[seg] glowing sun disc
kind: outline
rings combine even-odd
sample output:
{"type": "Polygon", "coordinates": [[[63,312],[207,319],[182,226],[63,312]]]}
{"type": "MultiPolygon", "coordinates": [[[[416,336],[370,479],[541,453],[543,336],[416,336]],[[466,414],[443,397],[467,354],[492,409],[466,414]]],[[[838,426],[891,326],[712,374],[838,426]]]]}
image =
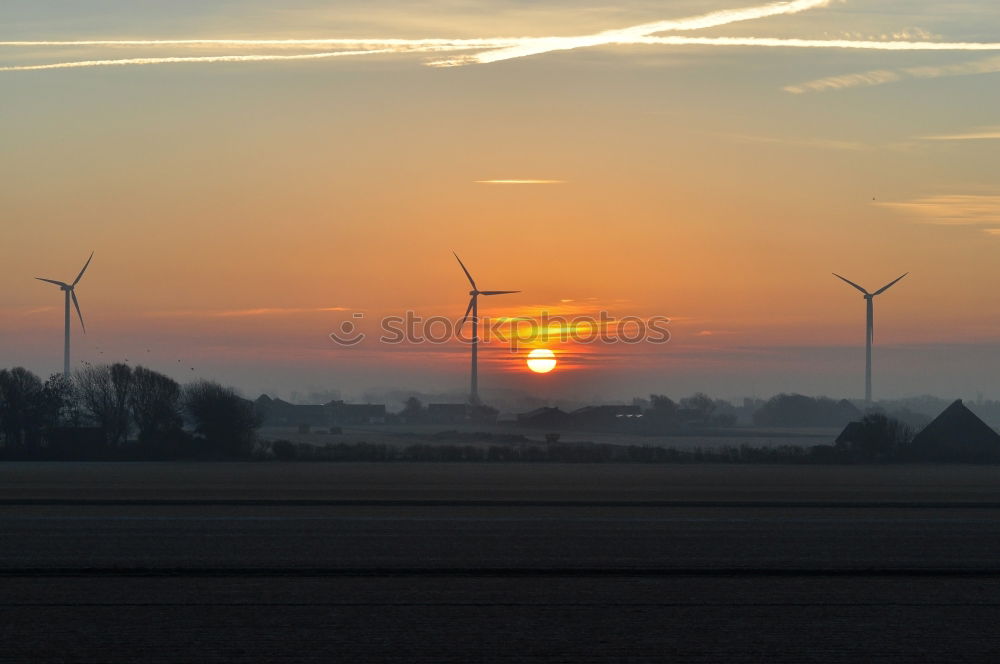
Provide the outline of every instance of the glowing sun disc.
{"type": "Polygon", "coordinates": [[[551,371],[556,367],[557,361],[553,352],[547,349],[534,349],[528,354],[527,365],[530,370],[536,373],[547,373],[551,371]]]}

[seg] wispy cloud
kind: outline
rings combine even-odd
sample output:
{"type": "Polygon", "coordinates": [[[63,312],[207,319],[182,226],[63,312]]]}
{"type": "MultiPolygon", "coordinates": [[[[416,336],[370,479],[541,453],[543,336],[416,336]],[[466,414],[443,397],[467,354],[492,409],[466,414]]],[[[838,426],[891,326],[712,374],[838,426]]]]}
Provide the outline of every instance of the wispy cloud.
{"type": "Polygon", "coordinates": [[[923,197],[908,202],[882,202],[877,205],[907,216],[918,222],[942,225],[1000,225],[1000,194],[947,194],[923,197]]]}
{"type": "Polygon", "coordinates": [[[977,75],[1000,72],[1000,55],[983,59],[950,65],[910,67],[893,70],[880,70],[822,78],[794,85],[785,86],[784,90],[789,93],[798,94],[809,92],[820,92],[859,87],[868,87],[886,84],[908,79],[928,79],[955,76],[977,75]]]}
{"type": "MultiPolygon", "coordinates": [[[[425,63],[432,66],[455,66],[492,63],[546,53],[604,46],[635,45],[849,49],[900,51],[1000,51],[1000,43],[913,41],[909,30],[883,35],[881,39],[810,39],[755,37],[697,37],[677,35],[656,36],[661,33],[698,30],[758,19],[795,14],[828,6],[835,0],[786,0],[744,8],[718,11],[692,17],[659,21],[586,35],[563,37],[478,38],[470,39],[218,39],[33,41],[0,41],[0,48],[45,48],[69,46],[81,48],[151,48],[300,49],[337,48],[317,53],[181,56],[98,59],[0,67],[0,72],[29,71],[94,67],[197,63],[232,63],[318,60],[358,55],[430,53],[453,53],[425,63]]],[[[862,85],[877,85],[903,77],[894,70],[871,72],[809,82],[787,88],[791,92],[837,89],[862,85]]],[[[981,72],[994,65],[969,63],[947,67],[901,69],[907,76],[928,77],[981,72]]]]}
{"type": "Polygon", "coordinates": [[[867,150],[872,147],[862,142],[819,138],[786,138],[770,136],[736,135],[724,135],[739,142],[782,145],[792,147],[810,148],[843,151],[860,151],[867,150]]]}
{"type": "Polygon", "coordinates": [[[22,307],[0,308],[0,313],[10,316],[25,317],[56,311],[58,307],[52,306],[38,306],[36,307],[22,307]]]}
{"type": "Polygon", "coordinates": [[[818,92],[865,86],[874,86],[896,81],[902,78],[901,74],[894,71],[881,69],[867,72],[841,75],[817,79],[794,85],[789,85],[782,89],[793,94],[801,94],[809,92],[818,92]]]}
{"type": "Polygon", "coordinates": [[[561,180],[527,179],[497,179],[493,180],[478,180],[473,183],[480,184],[509,185],[529,185],[552,184],[564,184],[568,181],[561,180]]]}
{"type": "Polygon", "coordinates": [[[258,308],[227,310],[178,310],[151,312],[147,315],[152,317],[173,318],[231,318],[292,315],[300,314],[349,311],[344,307],[313,307],[311,308],[258,308]]]}
{"type": "Polygon", "coordinates": [[[1000,139],[1000,127],[985,127],[974,131],[966,133],[923,136],[921,140],[940,141],[961,141],[984,140],[991,140],[1000,139]]]}

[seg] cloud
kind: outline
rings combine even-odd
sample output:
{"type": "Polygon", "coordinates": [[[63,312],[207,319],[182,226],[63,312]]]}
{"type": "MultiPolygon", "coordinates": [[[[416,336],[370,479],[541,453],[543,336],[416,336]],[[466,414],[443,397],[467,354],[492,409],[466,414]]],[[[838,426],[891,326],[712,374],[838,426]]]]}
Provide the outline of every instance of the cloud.
{"type": "Polygon", "coordinates": [[[802,94],[808,92],[818,92],[863,86],[873,86],[901,80],[902,76],[898,73],[888,70],[874,70],[868,72],[842,75],[818,79],[795,85],[785,86],[784,91],[794,94],[802,94]]]}
{"type": "Polygon", "coordinates": [[[941,225],[1000,225],[1000,194],[948,194],[923,197],[907,202],[891,202],[877,203],[876,205],[913,217],[917,222],[941,225]]]}
{"type": "Polygon", "coordinates": [[[860,142],[818,138],[787,138],[745,135],[725,135],[735,140],[751,143],[773,144],[786,146],[844,151],[861,151],[870,149],[869,145],[860,142]]]}
{"type": "Polygon", "coordinates": [[[972,132],[966,133],[939,135],[933,135],[921,137],[922,140],[939,141],[959,141],[982,140],[989,140],[1000,139],[1000,127],[986,127],[972,132]]]}
{"type": "Polygon", "coordinates": [[[259,308],[228,310],[182,310],[151,312],[147,315],[152,317],[177,318],[187,317],[206,318],[237,318],[246,317],[290,315],[312,313],[337,312],[350,311],[344,307],[312,307],[310,308],[259,308]]]}
{"type": "Polygon", "coordinates": [[[562,180],[552,180],[530,179],[497,179],[495,180],[483,180],[473,181],[477,184],[489,184],[512,185],[527,185],[550,184],[563,184],[568,181],[562,180]]]}
{"type": "Polygon", "coordinates": [[[52,306],[36,306],[32,307],[22,307],[0,308],[0,313],[10,316],[26,317],[55,311],[59,308],[58,307],[52,306]]]}
{"type": "MultiPolygon", "coordinates": [[[[880,70],[822,78],[795,85],[786,86],[784,90],[789,93],[798,94],[809,92],[819,92],[851,88],[876,86],[908,79],[928,79],[955,76],[976,75],[1000,72],[1000,56],[993,56],[988,58],[952,65],[912,67],[893,70],[880,70]]],[[[955,50],[971,50],[966,48],[958,48],[955,50]]]]}

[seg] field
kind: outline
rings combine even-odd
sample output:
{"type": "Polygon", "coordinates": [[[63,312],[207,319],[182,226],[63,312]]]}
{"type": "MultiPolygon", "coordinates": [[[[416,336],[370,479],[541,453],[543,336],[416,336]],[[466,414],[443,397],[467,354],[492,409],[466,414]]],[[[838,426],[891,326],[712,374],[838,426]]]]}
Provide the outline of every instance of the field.
{"type": "Polygon", "coordinates": [[[672,466],[619,465],[223,463],[106,464],[0,463],[0,661],[397,661],[739,662],[990,661],[1000,649],[995,625],[1000,617],[1000,475],[994,467],[672,466]]]}
{"type": "MultiPolygon", "coordinates": [[[[261,437],[266,440],[285,440],[316,445],[367,443],[398,447],[416,444],[432,444],[436,443],[482,445],[497,444],[483,440],[482,433],[498,437],[524,436],[530,443],[543,444],[548,430],[519,428],[485,424],[429,425],[375,425],[343,427],[341,434],[331,434],[328,429],[316,428],[308,433],[300,433],[297,428],[269,427],[260,430],[261,437]]],[[[694,435],[646,435],[623,433],[572,431],[562,431],[560,442],[588,442],[604,444],[666,447],[681,450],[716,449],[744,444],[760,447],[787,445],[809,446],[832,443],[840,432],[838,429],[786,429],[734,428],[694,435]]]]}

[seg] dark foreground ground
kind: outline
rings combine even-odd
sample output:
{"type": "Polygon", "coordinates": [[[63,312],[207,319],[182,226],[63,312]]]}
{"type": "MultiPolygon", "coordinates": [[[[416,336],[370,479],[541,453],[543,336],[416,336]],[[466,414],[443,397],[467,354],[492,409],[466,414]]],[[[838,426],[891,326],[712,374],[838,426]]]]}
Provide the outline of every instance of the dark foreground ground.
{"type": "Polygon", "coordinates": [[[1000,661],[1000,470],[987,467],[851,467],[323,464],[0,464],[0,661],[214,662],[221,661],[411,662],[548,661],[844,662],[1000,661]]]}

